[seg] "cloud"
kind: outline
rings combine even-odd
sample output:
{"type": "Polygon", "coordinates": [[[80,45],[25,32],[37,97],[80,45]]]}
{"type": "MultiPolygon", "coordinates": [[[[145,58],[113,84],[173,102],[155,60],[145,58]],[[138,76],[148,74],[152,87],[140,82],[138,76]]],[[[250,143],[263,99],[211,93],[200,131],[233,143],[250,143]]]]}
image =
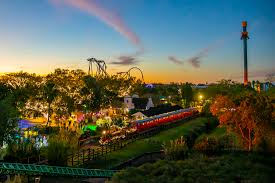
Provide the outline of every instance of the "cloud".
{"type": "Polygon", "coordinates": [[[191,58],[188,60],[188,63],[192,65],[192,67],[196,68],[200,68],[201,60],[200,61],[201,57],[196,56],[191,58]]]}
{"type": "Polygon", "coordinates": [[[136,46],[140,48],[142,47],[141,44],[139,37],[128,27],[121,17],[120,17],[115,13],[102,7],[96,0],[48,0],[55,6],[60,6],[63,4],[67,5],[80,10],[93,16],[95,16],[103,22],[114,29],[114,30],[118,32],[136,46]]]}
{"type": "Polygon", "coordinates": [[[145,50],[142,48],[140,48],[140,49],[136,51],[136,52],[131,55],[122,55],[118,57],[117,58],[118,61],[114,61],[109,64],[120,65],[135,65],[139,63],[140,61],[136,58],[139,56],[143,54],[145,50]]]}
{"type": "Polygon", "coordinates": [[[169,56],[168,59],[173,63],[179,65],[183,65],[184,64],[183,61],[182,61],[177,58],[173,56],[169,56]]]}
{"type": "Polygon", "coordinates": [[[192,65],[192,67],[196,68],[200,68],[201,63],[202,59],[201,61],[202,58],[207,56],[209,51],[211,48],[209,47],[210,48],[206,48],[201,51],[196,55],[188,59],[187,60],[188,63],[192,65]]]}
{"type": "Polygon", "coordinates": [[[208,56],[209,52],[214,51],[214,50],[219,48],[223,46],[228,39],[227,37],[226,39],[222,39],[218,40],[212,44],[207,47],[203,49],[194,56],[193,56],[188,59],[187,60],[188,63],[192,65],[192,67],[196,68],[200,68],[201,64],[203,58],[208,56]]]}
{"type": "Polygon", "coordinates": [[[114,61],[109,64],[122,65],[134,65],[138,63],[139,62],[135,57],[131,56],[122,56],[118,57],[118,59],[120,61],[114,61]]]}

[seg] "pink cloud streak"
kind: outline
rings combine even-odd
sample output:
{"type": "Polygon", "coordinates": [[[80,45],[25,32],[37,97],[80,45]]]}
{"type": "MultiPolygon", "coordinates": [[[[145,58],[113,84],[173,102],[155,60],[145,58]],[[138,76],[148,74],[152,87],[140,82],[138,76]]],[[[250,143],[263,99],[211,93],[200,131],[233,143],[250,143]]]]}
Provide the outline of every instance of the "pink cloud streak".
{"type": "Polygon", "coordinates": [[[141,48],[141,43],[139,37],[127,26],[123,20],[123,19],[113,12],[102,7],[97,1],[93,0],[50,0],[51,3],[55,6],[59,6],[63,4],[67,5],[80,10],[89,14],[93,16],[95,16],[106,24],[111,27],[116,31],[120,33],[121,35],[125,37],[133,44],[141,48]]]}

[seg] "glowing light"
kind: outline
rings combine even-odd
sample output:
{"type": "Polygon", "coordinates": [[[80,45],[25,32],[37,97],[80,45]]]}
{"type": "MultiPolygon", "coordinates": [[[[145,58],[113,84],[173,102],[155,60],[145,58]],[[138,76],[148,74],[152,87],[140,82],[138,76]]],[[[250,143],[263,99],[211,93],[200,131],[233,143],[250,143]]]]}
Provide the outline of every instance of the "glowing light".
{"type": "Polygon", "coordinates": [[[203,96],[201,95],[199,95],[199,99],[202,100],[203,96]]]}
{"type": "Polygon", "coordinates": [[[104,136],[106,133],[105,129],[102,133],[104,136]]]}

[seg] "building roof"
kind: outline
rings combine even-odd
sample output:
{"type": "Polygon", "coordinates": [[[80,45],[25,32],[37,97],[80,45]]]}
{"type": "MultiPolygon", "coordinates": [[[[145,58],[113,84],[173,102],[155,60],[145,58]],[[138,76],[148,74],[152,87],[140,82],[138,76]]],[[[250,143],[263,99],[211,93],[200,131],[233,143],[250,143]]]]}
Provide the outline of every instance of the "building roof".
{"type": "Polygon", "coordinates": [[[135,109],[146,109],[147,104],[148,102],[148,98],[133,98],[132,101],[133,105],[134,103],[135,109]]]}
{"type": "Polygon", "coordinates": [[[155,107],[151,107],[150,109],[143,111],[140,112],[142,113],[146,116],[149,117],[165,113],[178,110],[182,109],[183,108],[177,105],[172,106],[170,105],[162,105],[155,107]]]}

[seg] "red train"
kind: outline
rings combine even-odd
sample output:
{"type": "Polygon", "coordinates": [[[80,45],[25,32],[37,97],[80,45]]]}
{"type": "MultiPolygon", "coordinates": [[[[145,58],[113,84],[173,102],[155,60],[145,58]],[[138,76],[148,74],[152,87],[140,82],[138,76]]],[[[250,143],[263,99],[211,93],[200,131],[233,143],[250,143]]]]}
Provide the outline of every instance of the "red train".
{"type": "MultiPolygon", "coordinates": [[[[194,108],[189,108],[187,109],[182,109],[170,112],[152,116],[148,118],[140,120],[135,120],[137,121],[132,122],[131,128],[125,131],[132,131],[127,133],[138,133],[145,130],[161,125],[161,124],[173,122],[177,120],[184,119],[193,116],[199,112],[194,108]]],[[[126,137],[125,135],[117,134],[113,134],[108,134],[108,136],[102,136],[99,142],[101,143],[99,144],[107,144],[116,139],[122,139],[126,137]]]]}
{"type": "Polygon", "coordinates": [[[194,108],[188,108],[186,109],[182,109],[166,113],[157,115],[144,119],[135,121],[133,124],[134,124],[137,130],[137,131],[141,131],[154,127],[158,126],[162,124],[167,123],[181,119],[184,119],[192,116],[198,113],[198,111],[194,108]]]}

